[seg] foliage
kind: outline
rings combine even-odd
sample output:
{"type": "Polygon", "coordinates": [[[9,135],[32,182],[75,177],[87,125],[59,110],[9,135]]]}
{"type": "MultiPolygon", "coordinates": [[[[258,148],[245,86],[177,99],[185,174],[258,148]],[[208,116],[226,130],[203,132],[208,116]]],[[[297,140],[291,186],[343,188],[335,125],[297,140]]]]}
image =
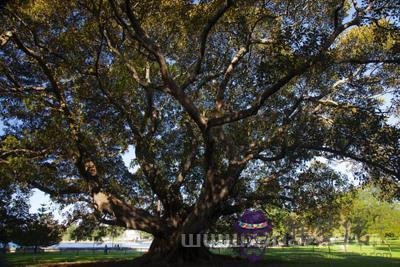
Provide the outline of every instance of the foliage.
{"type": "Polygon", "coordinates": [[[346,191],[335,195],[334,201],[328,200],[317,208],[313,208],[309,209],[305,208],[296,210],[289,212],[285,209],[277,207],[266,206],[265,209],[274,225],[274,236],[279,240],[283,240],[287,233],[292,237],[303,242],[307,239],[314,239],[327,241],[332,237],[344,237],[345,242],[355,239],[360,242],[364,240],[368,241],[373,236],[379,237],[380,241],[385,241],[389,238],[396,238],[400,237],[400,224],[398,219],[400,215],[400,205],[397,201],[392,202],[388,202],[380,197],[381,193],[379,189],[370,185],[363,188],[358,188],[350,191],[346,191]]]}
{"type": "Polygon", "coordinates": [[[9,242],[13,241],[19,225],[26,221],[29,215],[29,207],[27,203],[26,195],[25,195],[20,192],[17,194],[10,185],[9,187],[0,188],[0,244],[4,249],[8,244],[9,242]]]}
{"type": "Polygon", "coordinates": [[[379,189],[372,187],[368,187],[362,190],[360,189],[355,196],[347,200],[349,201],[347,209],[343,209],[342,218],[342,222],[349,222],[351,231],[358,239],[367,235],[378,235],[382,241],[389,237],[400,237],[400,224],[398,219],[400,215],[400,204],[397,202],[390,203],[379,198],[379,189]]]}
{"type": "Polygon", "coordinates": [[[29,195],[20,191],[15,188],[9,187],[10,188],[0,190],[0,242],[3,247],[7,246],[10,241],[22,246],[34,246],[36,252],[36,248],[40,246],[49,246],[57,243],[61,241],[61,237],[64,227],[54,220],[51,212],[47,210],[44,206],[41,207],[38,213],[33,214],[29,213],[29,206],[27,198],[29,195]]]}
{"type": "Polygon", "coordinates": [[[280,205],[271,205],[271,203],[262,203],[260,207],[266,212],[273,223],[274,227],[274,231],[273,235],[279,239],[283,238],[288,234],[294,237],[301,234],[302,242],[307,238],[312,238],[325,239],[329,238],[337,227],[341,212],[344,204],[343,198],[351,193],[352,187],[347,182],[348,178],[344,175],[337,172],[325,164],[319,161],[312,161],[306,170],[300,172],[297,177],[291,179],[286,186],[290,189],[290,195],[287,196],[286,202],[293,203],[288,205],[282,202],[280,205]]]}
{"type": "Polygon", "coordinates": [[[123,228],[116,226],[102,224],[93,219],[87,218],[83,218],[76,224],[71,225],[68,229],[69,235],[69,240],[79,241],[82,240],[88,240],[98,242],[103,242],[103,238],[108,237],[113,240],[122,234],[124,230],[123,228]]]}

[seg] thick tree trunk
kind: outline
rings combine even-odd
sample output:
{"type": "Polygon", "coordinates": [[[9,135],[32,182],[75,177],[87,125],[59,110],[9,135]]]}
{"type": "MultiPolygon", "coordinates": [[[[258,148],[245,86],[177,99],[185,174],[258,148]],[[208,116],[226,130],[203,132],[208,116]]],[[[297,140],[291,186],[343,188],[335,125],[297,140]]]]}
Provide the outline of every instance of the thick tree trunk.
{"type": "Polygon", "coordinates": [[[194,241],[190,247],[189,242],[181,241],[182,236],[178,233],[171,233],[167,238],[163,238],[155,237],[152,243],[148,252],[145,257],[150,259],[151,262],[177,263],[190,262],[205,262],[210,261],[213,257],[212,253],[208,249],[204,244],[201,237],[199,244],[195,234],[193,237],[194,241]]]}
{"type": "Polygon", "coordinates": [[[344,242],[344,243],[348,244],[349,242],[349,231],[350,233],[349,229],[350,231],[349,227],[349,223],[346,219],[346,221],[344,225],[345,229],[344,242]]]}
{"type": "Polygon", "coordinates": [[[360,243],[358,244],[362,243],[361,239],[361,235],[357,234],[356,235],[357,242],[360,243]]]}
{"type": "Polygon", "coordinates": [[[305,232],[304,225],[302,225],[301,228],[301,244],[299,245],[304,246],[305,244],[305,232]]]}

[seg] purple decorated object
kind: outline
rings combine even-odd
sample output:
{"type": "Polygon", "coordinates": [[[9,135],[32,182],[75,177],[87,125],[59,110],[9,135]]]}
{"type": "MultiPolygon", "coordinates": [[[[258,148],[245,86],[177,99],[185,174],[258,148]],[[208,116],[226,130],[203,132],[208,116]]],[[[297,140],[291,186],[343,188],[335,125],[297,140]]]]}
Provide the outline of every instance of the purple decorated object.
{"type": "Polygon", "coordinates": [[[262,211],[256,211],[246,210],[239,220],[234,225],[235,230],[242,235],[241,242],[241,255],[249,260],[249,261],[254,262],[262,259],[265,253],[266,247],[266,243],[261,240],[265,239],[268,233],[272,231],[272,227],[270,223],[262,211]]]}
{"type": "Polygon", "coordinates": [[[254,211],[246,210],[238,222],[235,223],[234,227],[237,232],[242,233],[267,233],[272,231],[272,227],[270,224],[262,211],[254,211]]]}

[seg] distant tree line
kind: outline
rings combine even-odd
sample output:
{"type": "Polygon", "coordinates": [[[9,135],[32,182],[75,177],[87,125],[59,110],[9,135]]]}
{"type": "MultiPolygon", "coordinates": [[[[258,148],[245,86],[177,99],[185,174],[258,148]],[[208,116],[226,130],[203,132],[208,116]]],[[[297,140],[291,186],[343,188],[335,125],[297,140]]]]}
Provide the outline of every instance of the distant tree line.
{"type": "Polygon", "coordinates": [[[43,205],[36,214],[29,213],[29,206],[27,196],[18,191],[14,192],[10,187],[9,189],[0,189],[0,244],[2,252],[7,252],[9,243],[12,242],[24,247],[31,247],[36,254],[40,246],[50,246],[60,242],[64,230],[64,226],[58,223],[54,218],[50,210],[43,205]]]}
{"type": "MultiPolygon", "coordinates": [[[[360,243],[369,244],[371,237],[384,241],[387,239],[400,237],[400,203],[392,200],[385,200],[382,196],[382,191],[373,186],[367,186],[353,189],[338,194],[335,198],[328,201],[322,201],[315,206],[301,205],[294,209],[290,209],[280,206],[268,204],[258,206],[265,211],[274,226],[272,237],[283,243],[301,245],[328,242],[333,238],[341,242],[348,243],[354,241],[360,243]]],[[[222,218],[210,231],[221,233],[233,232],[232,226],[237,217],[231,216],[222,218]]],[[[313,198],[312,194],[308,197],[313,198]]]]}

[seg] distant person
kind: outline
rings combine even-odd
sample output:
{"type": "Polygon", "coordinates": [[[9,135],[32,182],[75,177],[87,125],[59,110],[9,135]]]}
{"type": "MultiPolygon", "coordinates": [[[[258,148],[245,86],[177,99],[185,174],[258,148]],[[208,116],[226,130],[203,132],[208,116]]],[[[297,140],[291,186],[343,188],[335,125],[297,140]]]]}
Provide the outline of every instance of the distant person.
{"type": "Polygon", "coordinates": [[[104,248],[104,253],[107,254],[108,254],[108,248],[107,243],[104,248]]]}

